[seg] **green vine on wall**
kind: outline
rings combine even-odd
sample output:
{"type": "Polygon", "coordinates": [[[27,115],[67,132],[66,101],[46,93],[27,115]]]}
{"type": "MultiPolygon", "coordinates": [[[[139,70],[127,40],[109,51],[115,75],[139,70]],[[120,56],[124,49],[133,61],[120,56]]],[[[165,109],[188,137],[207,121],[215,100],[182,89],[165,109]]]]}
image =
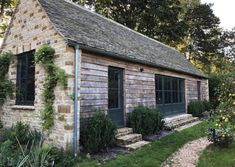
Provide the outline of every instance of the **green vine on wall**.
{"type": "Polygon", "coordinates": [[[51,47],[48,45],[44,45],[36,51],[35,56],[35,62],[37,63],[41,63],[47,74],[47,75],[44,82],[43,89],[43,100],[44,108],[41,113],[41,116],[43,129],[49,130],[54,124],[54,108],[53,106],[55,98],[54,90],[58,83],[65,89],[67,86],[67,76],[64,70],[54,64],[55,54],[55,50],[51,47]]]}
{"type": "Polygon", "coordinates": [[[2,106],[3,105],[5,101],[8,96],[13,96],[14,89],[15,87],[13,82],[7,78],[8,70],[9,72],[9,67],[11,63],[14,58],[14,55],[10,52],[5,52],[7,53],[2,53],[0,56],[0,106],[2,106]]]}

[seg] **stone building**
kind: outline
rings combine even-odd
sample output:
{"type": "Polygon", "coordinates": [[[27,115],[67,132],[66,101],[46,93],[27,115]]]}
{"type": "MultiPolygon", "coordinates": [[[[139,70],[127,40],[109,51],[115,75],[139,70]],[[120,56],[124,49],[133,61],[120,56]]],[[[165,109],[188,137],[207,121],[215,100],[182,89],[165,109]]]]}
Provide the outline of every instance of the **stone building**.
{"type": "Polygon", "coordinates": [[[56,98],[54,103],[55,113],[54,117],[55,123],[47,140],[65,148],[68,144],[73,142],[74,130],[74,101],[70,98],[74,91],[78,94],[77,102],[75,106],[78,111],[78,120],[82,117],[90,117],[98,110],[106,112],[115,123],[120,127],[124,127],[126,122],[125,120],[127,113],[131,112],[136,106],[142,105],[152,107],[159,107],[161,111],[165,116],[169,116],[187,113],[187,105],[192,100],[199,100],[208,99],[208,83],[207,76],[200,71],[184,58],[184,56],[174,49],[157,41],[147,37],[124,26],[66,0],[20,0],[17,6],[13,17],[4,39],[1,52],[11,51],[18,57],[10,66],[9,77],[16,85],[24,88],[29,93],[19,100],[17,96],[7,100],[0,112],[1,118],[5,126],[10,126],[18,121],[22,121],[30,124],[33,128],[41,129],[40,111],[43,109],[42,98],[42,89],[45,76],[45,70],[38,64],[33,65],[33,52],[42,45],[47,43],[56,50],[56,64],[66,71],[68,78],[68,88],[64,90],[58,86],[55,91],[56,98]],[[75,82],[79,88],[75,90],[75,82]],[[26,74],[22,73],[27,70],[26,74]],[[78,59],[75,60],[76,55],[78,59]]]}

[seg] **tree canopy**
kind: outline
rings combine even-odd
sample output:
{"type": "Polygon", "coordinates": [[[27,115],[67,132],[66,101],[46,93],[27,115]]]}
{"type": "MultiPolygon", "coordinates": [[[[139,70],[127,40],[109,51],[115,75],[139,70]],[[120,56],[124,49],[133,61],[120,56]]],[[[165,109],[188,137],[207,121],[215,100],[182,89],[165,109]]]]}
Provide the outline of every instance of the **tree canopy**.
{"type": "Polygon", "coordinates": [[[0,38],[3,37],[4,34],[6,30],[9,23],[10,19],[12,15],[17,2],[17,0],[0,0],[0,38]]]}
{"type": "Polygon", "coordinates": [[[183,7],[180,4],[180,0],[166,0],[162,1],[150,0],[89,0],[85,1],[77,0],[72,0],[84,5],[85,4],[94,8],[96,12],[101,14],[118,22],[128,27],[148,36],[155,39],[168,44],[174,46],[178,43],[183,40],[183,38],[186,34],[187,26],[183,20],[179,19],[180,15],[183,11],[183,7]]]}
{"type": "Polygon", "coordinates": [[[73,1],[91,8],[97,12],[122,24],[128,27],[168,45],[175,47],[180,51],[185,54],[186,57],[199,68],[208,73],[217,71],[228,70],[233,66],[234,58],[234,45],[235,33],[234,29],[231,31],[225,31],[219,27],[220,23],[220,19],[214,15],[212,8],[212,4],[201,4],[199,0],[166,0],[162,1],[150,0],[71,0],[73,1]]]}

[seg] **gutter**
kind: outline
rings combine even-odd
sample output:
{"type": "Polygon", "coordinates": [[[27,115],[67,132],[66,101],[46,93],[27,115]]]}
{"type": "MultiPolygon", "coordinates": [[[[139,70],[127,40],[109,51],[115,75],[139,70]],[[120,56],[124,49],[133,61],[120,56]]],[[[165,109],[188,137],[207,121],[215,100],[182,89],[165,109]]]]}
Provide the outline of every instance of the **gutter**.
{"type": "Polygon", "coordinates": [[[79,149],[79,144],[78,140],[80,139],[80,129],[78,129],[78,125],[80,124],[80,106],[78,106],[78,98],[79,94],[78,89],[78,83],[79,69],[78,64],[79,66],[79,45],[74,45],[76,46],[73,46],[75,50],[74,57],[75,62],[74,65],[75,76],[74,85],[74,131],[73,142],[73,146],[74,156],[77,157],[79,149]]]}
{"type": "Polygon", "coordinates": [[[127,61],[133,62],[137,63],[154,67],[159,68],[166,70],[183,74],[193,76],[195,76],[199,78],[208,79],[208,76],[205,74],[204,76],[190,73],[191,72],[186,72],[169,68],[161,65],[157,65],[153,63],[141,60],[140,60],[133,58],[127,57],[123,55],[118,54],[111,51],[106,51],[102,49],[100,49],[93,47],[88,46],[81,43],[76,42],[73,40],[67,40],[68,44],[73,46],[78,45],[79,45],[80,49],[82,49],[89,52],[96,53],[102,55],[108,56],[109,57],[127,61]]]}

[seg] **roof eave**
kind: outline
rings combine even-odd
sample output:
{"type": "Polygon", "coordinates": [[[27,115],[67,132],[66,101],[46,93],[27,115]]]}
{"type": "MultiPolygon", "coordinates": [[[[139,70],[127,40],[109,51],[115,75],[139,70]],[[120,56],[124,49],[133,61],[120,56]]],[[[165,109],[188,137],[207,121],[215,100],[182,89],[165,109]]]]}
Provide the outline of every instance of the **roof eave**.
{"type": "Polygon", "coordinates": [[[159,65],[157,65],[154,63],[149,62],[132,58],[128,57],[124,56],[126,55],[121,55],[113,52],[104,50],[97,48],[88,46],[70,39],[67,40],[68,45],[73,47],[79,45],[79,48],[90,52],[99,54],[104,55],[109,57],[127,61],[133,62],[137,63],[154,67],[161,68],[161,69],[170,71],[179,73],[188,75],[197,77],[199,78],[208,79],[208,77],[205,73],[205,75],[199,75],[183,71],[174,69],[159,65]]]}

